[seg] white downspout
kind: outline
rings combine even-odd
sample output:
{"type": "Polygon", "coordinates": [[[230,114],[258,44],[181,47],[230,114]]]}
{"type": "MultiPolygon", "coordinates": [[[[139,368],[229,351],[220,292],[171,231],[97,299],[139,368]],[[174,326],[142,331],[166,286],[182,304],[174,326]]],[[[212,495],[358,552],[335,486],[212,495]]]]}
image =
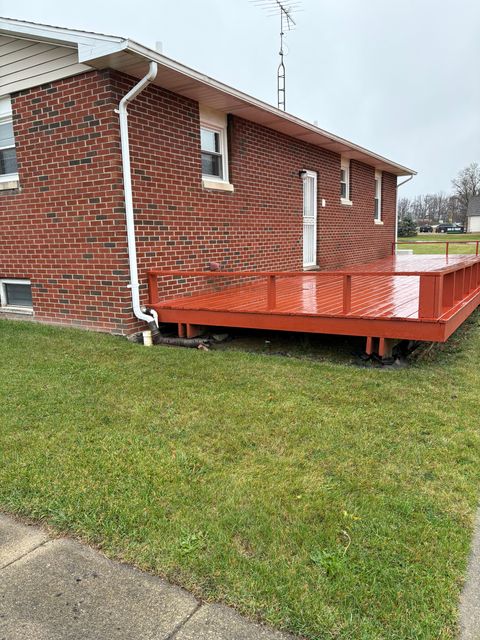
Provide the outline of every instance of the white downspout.
{"type": "MultiPolygon", "coordinates": [[[[397,197],[396,205],[395,222],[395,254],[397,250],[398,234],[398,195],[397,197]]],[[[412,173],[407,179],[396,185],[396,189],[398,190],[398,188],[413,179],[414,175],[412,173]]]]}
{"type": "Polygon", "coordinates": [[[123,174],[125,209],[128,249],[131,295],[133,311],[136,317],[141,320],[151,324],[154,320],[154,316],[146,314],[142,309],[140,304],[135,228],[130,159],[127,105],[156,78],[158,66],[152,60],[147,75],[138,82],[120,101],[118,110],[120,125],[121,149],[123,174]]]}

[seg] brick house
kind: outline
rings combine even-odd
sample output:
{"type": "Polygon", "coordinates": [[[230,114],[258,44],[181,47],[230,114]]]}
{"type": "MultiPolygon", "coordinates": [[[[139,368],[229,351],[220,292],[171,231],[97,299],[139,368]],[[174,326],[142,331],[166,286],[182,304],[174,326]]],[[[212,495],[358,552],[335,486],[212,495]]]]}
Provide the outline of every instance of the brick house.
{"type": "Polygon", "coordinates": [[[28,314],[36,320],[126,334],[143,329],[149,312],[135,310],[136,274],[139,280],[138,305],[146,305],[146,269],[153,267],[204,269],[211,262],[219,263],[226,270],[283,270],[324,269],[361,263],[388,256],[395,238],[397,177],[414,175],[411,170],[205,76],[127,39],[0,18],[0,285],[1,301],[0,316],[11,317],[28,314]],[[128,104],[129,117],[119,115],[121,99],[149,72],[151,77],[128,104]],[[131,226],[128,238],[129,205],[131,226]]]}

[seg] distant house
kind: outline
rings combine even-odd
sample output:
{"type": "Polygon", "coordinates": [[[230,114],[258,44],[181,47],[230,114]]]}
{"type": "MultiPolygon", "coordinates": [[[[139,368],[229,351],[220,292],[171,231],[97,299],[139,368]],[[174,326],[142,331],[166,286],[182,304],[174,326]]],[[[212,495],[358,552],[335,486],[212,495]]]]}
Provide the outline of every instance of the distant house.
{"type": "Polygon", "coordinates": [[[480,195],[478,195],[470,198],[468,205],[467,214],[467,232],[480,232],[480,195]]]}
{"type": "Polygon", "coordinates": [[[414,171],[223,84],[128,39],[0,18],[0,269],[1,315],[29,314],[39,321],[81,326],[124,334],[137,331],[150,316],[145,314],[147,270],[153,267],[203,269],[211,262],[229,270],[301,270],[333,268],[375,260],[390,255],[395,235],[397,177],[413,175],[414,171]],[[128,125],[123,97],[149,72],[144,84],[129,102],[128,125]]]}

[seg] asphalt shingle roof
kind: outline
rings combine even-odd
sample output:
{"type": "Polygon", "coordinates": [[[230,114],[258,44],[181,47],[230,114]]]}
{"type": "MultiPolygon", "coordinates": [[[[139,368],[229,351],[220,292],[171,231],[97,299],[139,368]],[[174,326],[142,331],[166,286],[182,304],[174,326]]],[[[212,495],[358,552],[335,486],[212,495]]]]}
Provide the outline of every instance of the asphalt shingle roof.
{"type": "Polygon", "coordinates": [[[467,213],[467,217],[480,216],[480,195],[476,195],[478,196],[472,196],[469,201],[468,206],[467,213]]]}

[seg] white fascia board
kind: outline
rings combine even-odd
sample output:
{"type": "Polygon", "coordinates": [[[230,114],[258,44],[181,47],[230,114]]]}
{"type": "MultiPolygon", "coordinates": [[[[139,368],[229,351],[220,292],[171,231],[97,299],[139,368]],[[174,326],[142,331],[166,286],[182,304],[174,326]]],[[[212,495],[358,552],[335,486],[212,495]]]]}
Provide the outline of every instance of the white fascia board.
{"type": "Polygon", "coordinates": [[[10,18],[0,17],[0,32],[10,36],[22,36],[26,38],[30,37],[34,39],[46,40],[63,45],[88,44],[93,41],[114,42],[125,42],[125,38],[114,36],[52,26],[12,19],[10,18]]]}
{"type": "Polygon", "coordinates": [[[91,60],[120,51],[126,48],[128,40],[120,37],[101,34],[91,33],[45,25],[38,24],[0,17],[0,32],[11,37],[30,38],[36,41],[47,41],[51,43],[78,49],[78,63],[85,63],[91,60]]]}

